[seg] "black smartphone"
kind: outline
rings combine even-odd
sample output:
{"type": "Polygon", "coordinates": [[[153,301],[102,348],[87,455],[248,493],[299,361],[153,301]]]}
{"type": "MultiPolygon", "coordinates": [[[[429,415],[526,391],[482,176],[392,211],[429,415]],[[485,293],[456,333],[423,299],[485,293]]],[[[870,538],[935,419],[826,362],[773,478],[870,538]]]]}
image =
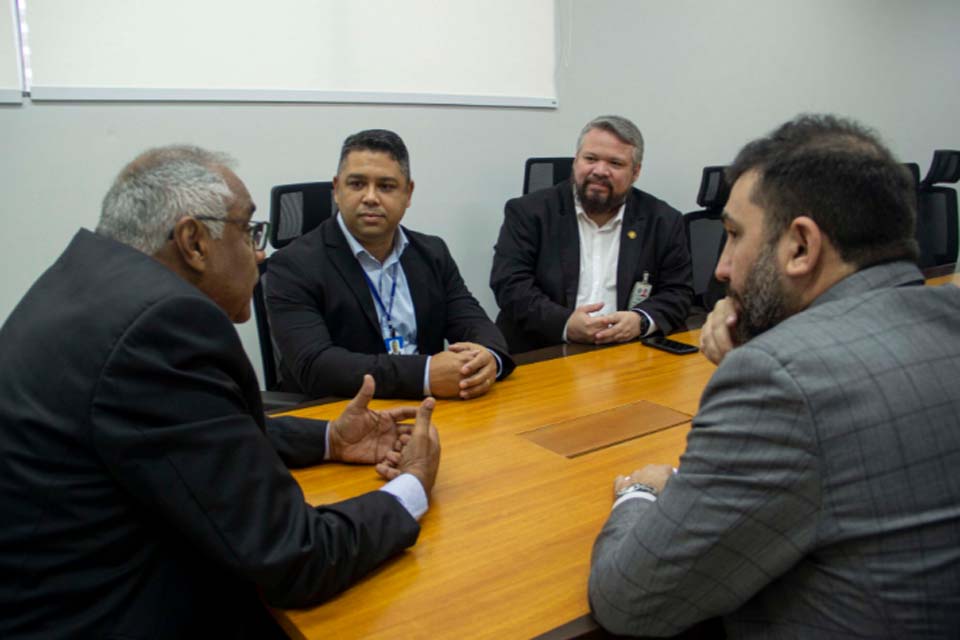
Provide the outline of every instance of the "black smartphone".
{"type": "Polygon", "coordinates": [[[641,340],[642,344],[671,353],[679,355],[691,354],[700,351],[697,347],[660,336],[646,338],[641,340]]]}

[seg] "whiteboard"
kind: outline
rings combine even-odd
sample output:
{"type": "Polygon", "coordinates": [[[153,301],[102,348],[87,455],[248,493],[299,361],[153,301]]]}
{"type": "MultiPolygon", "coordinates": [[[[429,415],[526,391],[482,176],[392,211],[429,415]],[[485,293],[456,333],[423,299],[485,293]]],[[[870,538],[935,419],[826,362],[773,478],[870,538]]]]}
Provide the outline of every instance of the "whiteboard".
{"type": "Polygon", "coordinates": [[[270,0],[27,0],[32,72],[31,97],[35,100],[190,100],[423,103],[556,107],[554,0],[270,0]]]}
{"type": "Polygon", "coordinates": [[[22,90],[20,56],[15,0],[7,0],[0,8],[0,103],[22,103],[22,90]]]}

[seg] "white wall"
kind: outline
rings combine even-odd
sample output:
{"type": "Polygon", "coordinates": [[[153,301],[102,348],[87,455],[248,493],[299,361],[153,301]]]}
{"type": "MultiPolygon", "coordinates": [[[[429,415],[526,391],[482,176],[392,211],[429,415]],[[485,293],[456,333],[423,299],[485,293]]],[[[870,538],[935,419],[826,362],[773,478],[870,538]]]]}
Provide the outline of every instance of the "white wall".
{"type": "MultiPolygon", "coordinates": [[[[409,145],[417,188],[405,224],[446,238],[468,285],[492,316],[496,308],[486,280],[505,199],[520,194],[523,162],[530,155],[571,155],[579,127],[596,114],[611,112],[630,116],[646,135],[647,153],[639,185],[686,211],[693,209],[702,165],[727,163],[743,143],[802,111],[831,111],[855,117],[877,128],[902,160],[918,161],[925,172],[934,148],[960,148],[960,84],[958,78],[960,3],[955,0],[673,0],[596,0],[588,2],[558,2],[559,110],[545,110],[404,106],[210,104],[28,104],[0,107],[0,209],[4,246],[0,259],[0,320],[5,318],[33,281],[56,258],[78,227],[96,225],[100,199],[120,167],[147,146],[187,141],[231,153],[265,217],[272,184],[332,177],[343,137],[362,128],[381,127],[397,130],[409,145]]],[[[238,328],[253,363],[261,367],[253,322],[238,328]]],[[[385,73],[404,73],[386,62],[385,73]]]]}

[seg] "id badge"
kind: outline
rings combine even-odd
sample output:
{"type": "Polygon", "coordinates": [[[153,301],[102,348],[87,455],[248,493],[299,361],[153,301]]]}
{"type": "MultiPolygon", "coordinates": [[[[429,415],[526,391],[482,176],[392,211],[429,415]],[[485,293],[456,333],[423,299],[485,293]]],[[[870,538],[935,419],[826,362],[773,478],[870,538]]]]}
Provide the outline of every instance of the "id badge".
{"type": "Polygon", "coordinates": [[[649,281],[649,272],[644,271],[642,281],[636,282],[632,288],[628,303],[628,309],[632,309],[649,298],[652,292],[652,285],[649,281]]]}
{"type": "Polygon", "coordinates": [[[404,341],[402,336],[396,336],[384,339],[387,353],[391,355],[399,355],[404,345],[404,341]]]}

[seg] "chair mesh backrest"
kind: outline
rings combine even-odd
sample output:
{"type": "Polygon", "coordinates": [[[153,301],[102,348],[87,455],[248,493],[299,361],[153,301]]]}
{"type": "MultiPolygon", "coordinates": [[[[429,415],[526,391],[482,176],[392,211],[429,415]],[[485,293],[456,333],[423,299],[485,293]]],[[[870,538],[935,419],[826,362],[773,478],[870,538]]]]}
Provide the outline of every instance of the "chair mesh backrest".
{"type": "Polygon", "coordinates": [[[724,240],[724,229],[720,218],[703,217],[689,221],[687,227],[690,239],[690,250],[693,269],[693,282],[695,294],[701,296],[709,289],[719,256],[720,248],[724,240]]]}
{"type": "Polygon", "coordinates": [[[915,236],[920,250],[919,267],[925,268],[957,262],[958,246],[958,214],[957,193],[955,189],[944,185],[957,182],[960,178],[960,150],[936,150],[926,175],[918,187],[918,204],[915,236]]]}
{"type": "Polygon", "coordinates": [[[918,164],[914,162],[907,162],[902,165],[906,167],[913,179],[914,188],[919,188],[920,184],[920,169],[918,164]]]}
{"type": "Polygon", "coordinates": [[[260,277],[253,294],[253,305],[260,348],[265,390],[270,391],[275,391],[279,389],[278,365],[275,346],[269,324],[265,303],[264,286],[267,275],[267,262],[266,260],[259,265],[260,277]]]}
{"type": "Polygon", "coordinates": [[[300,190],[295,192],[285,193],[280,194],[280,209],[279,218],[277,222],[277,237],[287,241],[302,234],[301,230],[302,226],[303,212],[303,194],[300,190]]]}
{"type": "Polygon", "coordinates": [[[332,182],[315,182],[313,183],[301,183],[275,186],[271,191],[271,208],[270,212],[271,228],[271,244],[276,248],[280,248],[308,232],[330,217],[336,209],[333,193],[332,182]]]}
{"type": "Polygon", "coordinates": [[[548,188],[566,180],[571,176],[573,157],[542,157],[540,158],[530,158],[526,160],[525,167],[523,189],[523,195],[548,188]]]}
{"type": "Polygon", "coordinates": [[[703,170],[696,202],[705,209],[684,214],[685,228],[691,256],[695,303],[709,312],[723,293],[723,285],[715,279],[714,273],[726,239],[721,216],[723,208],[729,195],[729,187],[725,181],[725,166],[707,166],[703,170]]]}
{"type": "MultiPolygon", "coordinates": [[[[279,249],[313,229],[332,215],[336,208],[333,198],[332,182],[316,182],[279,185],[271,189],[270,219],[271,225],[270,242],[273,247],[279,249]]],[[[270,329],[263,288],[267,275],[267,260],[260,264],[260,279],[254,290],[253,303],[261,354],[266,391],[276,391],[280,388],[279,363],[279,354],[270,329]]]]}
{"type": "Polygon", "coordinates": [[[947,187],[928,187],[921,190],[919,197],[915,236],[920,250],[919,267],[925,268],[957,262],[958,248],[958,217],[957,194],[954,189],[947,187]]]}

